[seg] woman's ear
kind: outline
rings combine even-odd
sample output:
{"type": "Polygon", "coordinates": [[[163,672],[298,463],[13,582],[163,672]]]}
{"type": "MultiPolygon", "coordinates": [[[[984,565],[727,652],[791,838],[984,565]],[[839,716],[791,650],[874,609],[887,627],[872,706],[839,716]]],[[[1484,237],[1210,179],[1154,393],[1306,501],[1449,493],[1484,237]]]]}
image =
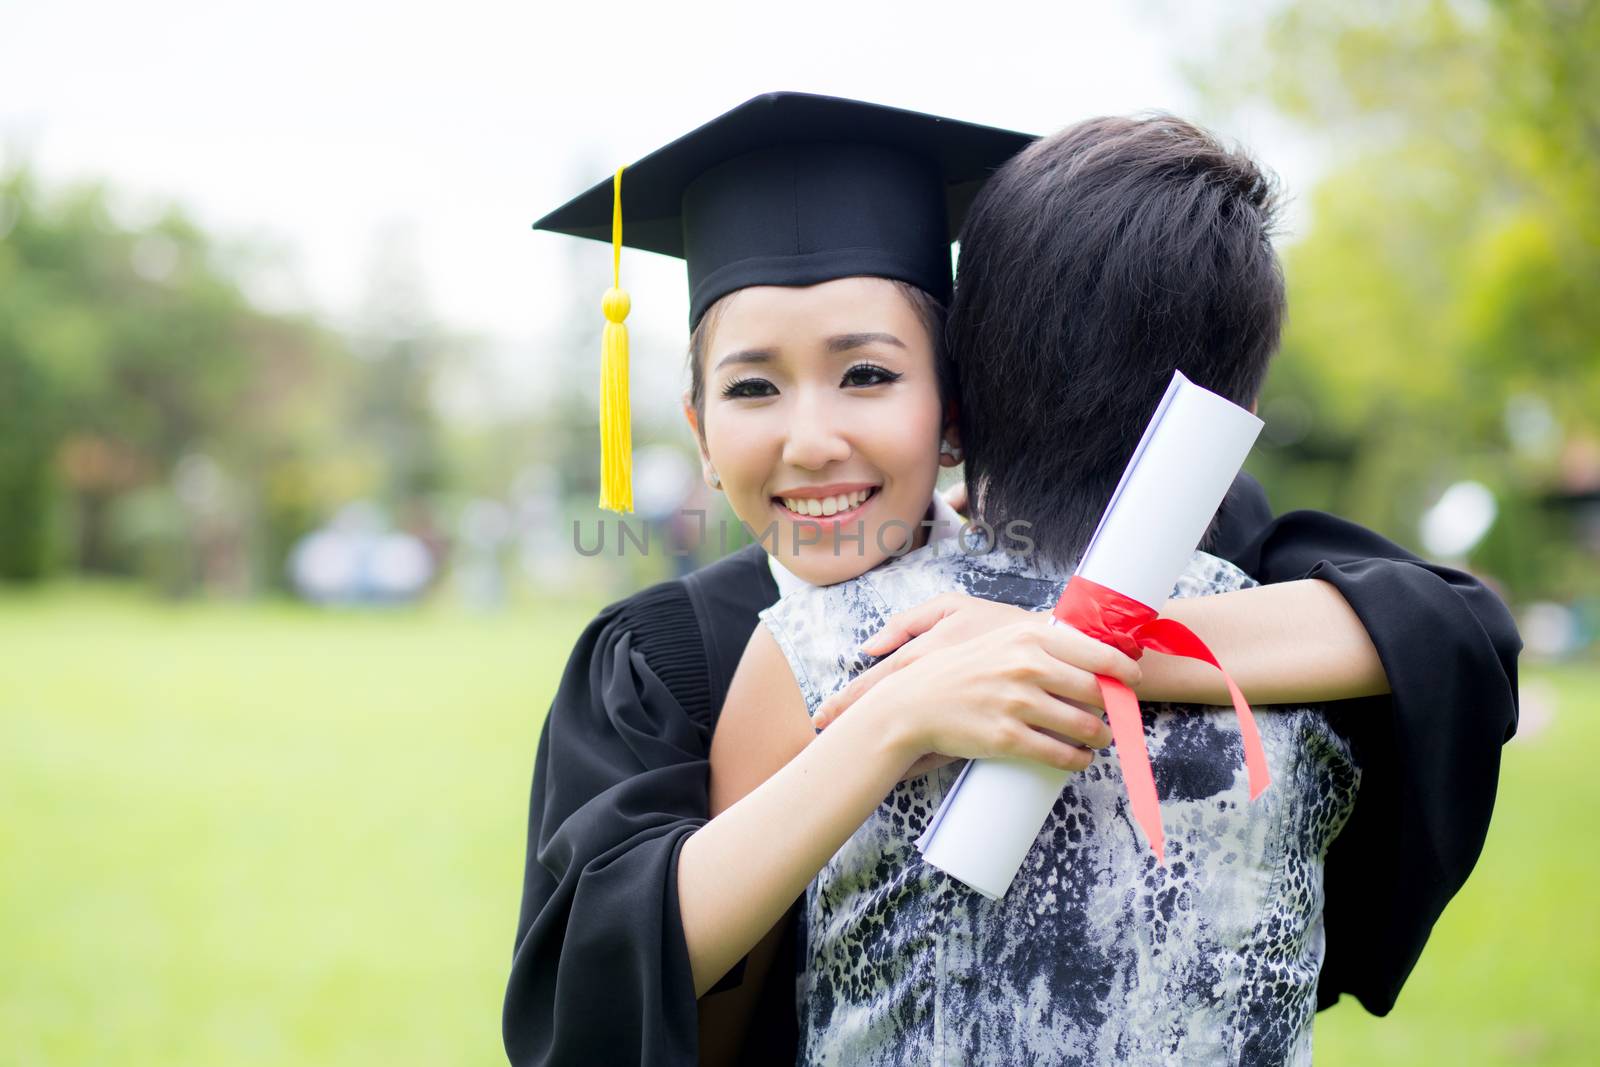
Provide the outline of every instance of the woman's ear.
{"type": "Polygon", "coordinates": [[[699,416],[692,402],[691,391],[685,390],[681,398],[681,410],[702,455],[706,455],[703,435],[701,431],[699,416]]]}
{"type": "Polygon", "coordinates": [[[694,437],[700,454],[703,480],[713,489],[721,489],[720,479],[712,466],[700,423],[700,417],[693,404],[691,394],[686,390],[681,399],[682,411],[694,437]]]}

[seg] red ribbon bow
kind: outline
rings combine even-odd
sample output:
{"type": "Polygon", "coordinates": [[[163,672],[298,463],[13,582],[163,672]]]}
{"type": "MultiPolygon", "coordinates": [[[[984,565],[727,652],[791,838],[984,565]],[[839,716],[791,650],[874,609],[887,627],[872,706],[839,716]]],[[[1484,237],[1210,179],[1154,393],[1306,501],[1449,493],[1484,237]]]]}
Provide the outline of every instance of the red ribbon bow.
{"type": "MultiPolygon", "coordinates": [[[[1070,580],[1052,613],[1056,619],[1108,644],[1136,660],[1147,650],[1199,660],[1215,667],[1222,673],[1240,723],[1252,802],[1271,783],[1264,750],[1251,709],[1240,690],[1201,639],[1181,623],[1158,617],[1158,612],[1133,599],[1077,575],[1070,580]]],[[[1096,675],[1118,752],[1134,819],[1144,830],[1158,861],[1164,864],[1164,837],[1156,789],[1145,743],[1137,698],[1128,687],[1113,677],[1096,675]]]]}

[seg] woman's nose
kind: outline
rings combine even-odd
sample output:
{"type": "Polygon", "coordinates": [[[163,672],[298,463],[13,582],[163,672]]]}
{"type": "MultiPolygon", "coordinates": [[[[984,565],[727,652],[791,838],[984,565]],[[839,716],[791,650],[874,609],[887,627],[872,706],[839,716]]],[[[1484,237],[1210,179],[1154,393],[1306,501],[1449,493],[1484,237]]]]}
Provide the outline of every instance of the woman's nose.
{"type": "Polygon", "coordinates": [[[848,459],[852,452],[852,446],[831,405],[821,398],[803,398],[795,405],[782,456],[784,463],[801,469],[819,470],[830,464],[848,459]]]}

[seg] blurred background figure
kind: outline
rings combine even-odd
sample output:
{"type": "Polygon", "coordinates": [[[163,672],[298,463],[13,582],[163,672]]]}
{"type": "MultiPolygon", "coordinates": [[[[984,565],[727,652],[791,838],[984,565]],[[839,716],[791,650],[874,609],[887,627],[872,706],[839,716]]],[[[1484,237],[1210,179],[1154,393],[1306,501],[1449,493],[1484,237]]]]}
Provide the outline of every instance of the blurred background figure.
{"type": "Polygon", "coordinates": [[[304,536],[291,550],[288,567],[295,590],[305,599],[322,604],[401,604],[414,600],[424,592],[435,573],[435,563],[424,540],[408,533],[387,529],[382,513],[371,503],[355,502],[342,509],[327,526],[304,536]]]}
{"type": "MultiPolygon", "coordinates": [[[[656,445],[641,450],[634,458],[637,489],[635,501],[636,512],[648,529],[647,552],[665,556],[674,577],[692,570],[698,565],[696,554],[702,535],[695,515],[688,514],[699,470],[682,449],[656,445]]],[[[704,519],[706,509],[702,506],[700,519],[704,519]]]]}
{"type": "Polygon", "coordinates": [[[491,610],[503,605],[505,598],[505,577],[501,556],[513,533],[510,511],[497,501],[475,498],[466,503],[461,512],[458,526],[459,546],[456,580],[464,602],[477,610],[491,610]]]}
{"type": "Polygon", "coordinates": [[[569,590],[573,581],[569,545],[563,525],[562,477],[556,469],[544,463],[534,463],[525,467],[514,476],[511,495],[518,547],[518,558],[523,576],[539,588],[554,591],[569,590]]]}

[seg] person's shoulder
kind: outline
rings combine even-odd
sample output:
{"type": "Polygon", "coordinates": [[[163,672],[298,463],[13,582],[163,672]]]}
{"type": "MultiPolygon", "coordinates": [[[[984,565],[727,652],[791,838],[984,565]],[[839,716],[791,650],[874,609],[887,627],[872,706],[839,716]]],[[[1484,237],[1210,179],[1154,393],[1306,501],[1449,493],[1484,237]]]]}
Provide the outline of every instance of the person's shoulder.
{"type": "Polygon", "coordinates": [[[862,576],[830,585],[808,585],[788,592],[760,612],[760,617],[770,630],[777,632],[802,630],[815,636],[830,620],[842,624],[846,619],[860,614],[863,604],[870,607],[877,600],[873,588],[862,576]]]}
{"type": "MultiPolygon", "coordinates": [[[[887,610],[895,610],[926,600],[943,592],[962,589],[963,576],[975,570],[975,563],[983,554],[964,553],[952,539],[929,544],[891,559],[858,579],[887,610]]],[[[982,568],[986,564],[977,564],[976,568],[982,568]]]]}
{"type": "Polygon", "coordinates": [[[601,627],[610,635],[619,635],[650,626],[664,613],[670,616],[683,610],[692,611],[684,579],[680,577],[659,582],[610,603],[598,612],[590,627],[601,627]]]}
{"type": "Polygon", "coordinates": [[[615,656],[620,648],[639,655],[658,678],[696,718],[708,719],[720,704],[739,655],[757,621],[757,612],[776,598],[776,586],[765,564],[765,555],[758,546],[749,546],[682,576],[659,582],[605,606],[591,623],[580,649],[587,647],[589,656],[615,656]]]}
{"type": "Polygon", "coordinates": [[[778,589],[766,554],[759,545],[751,544],[664,585],[673,587],[690,600],[703,623],[710,629],[719,620],[735,619],[748,637],[748,628],[754,625],[756,613],[778,600],[778,589]]]}
{"type": "Polygon", "coordinates": [[[686,611],[694,613],[696,599],[722,600],[730,598],[769,603],[776,598],[776,585],[766,564],[766,556],[758,546],[752,544],[686,574],[658,582],[612,603],[601,610],[596,621],[604,621],[614,628],[630,629],[655,626],[663,613],[676,619],[686,611]]]}
{"type": "Polygon", "coordinates": [[[958,592],[972,597],[1039,610],[1055,602],[1072,569],[1037,556],[994,546],[984,541],[967,544],[951,540],[916,551],[881,569],[876,581],[877,592],[893,612],[902,610],[947,592],[958,592]]]}
{"type": "Polygon", "coordinates": [[[869,573],[849,580],[826,586],[809,586],[792,591],[763,611],[760,617],[786,659],[810,714],[814,714],[821,701],[847,679],[868,666],[872,659],[860,651],[860,645],[884,626],[889,615],[884,601],[869,573]]]}
{"type": "Polygon", "coordinates": [[[881,617],[889,601],[885,594],[905,581],[916,581],[934,559],[926,547],[884,561],[856,577],[828,585],[809,585],[789,592],[760,614],[770,628],[793,626],[805,620],[814,620],[818,625],[830,619],[841,625],[852,619],[881,617]]]}
{"type": "Polygon", "coordinates": [[[700,567],[686,575],[662,584],[706,585],[713,586],[731,583],[737,585],[752,584],[771,587],[775,594],[776,584],[772,576],[767,554],[758,543],[743,547],[721,558],[700,567]]]}
{"type": "Polygon", "coordinates": [[[1175,598],[1198,597],[1253,587],[1260,584],[1232,562],[1203,551],[1196,551],[1175,583],[1171,596],[1175,598]]]}

